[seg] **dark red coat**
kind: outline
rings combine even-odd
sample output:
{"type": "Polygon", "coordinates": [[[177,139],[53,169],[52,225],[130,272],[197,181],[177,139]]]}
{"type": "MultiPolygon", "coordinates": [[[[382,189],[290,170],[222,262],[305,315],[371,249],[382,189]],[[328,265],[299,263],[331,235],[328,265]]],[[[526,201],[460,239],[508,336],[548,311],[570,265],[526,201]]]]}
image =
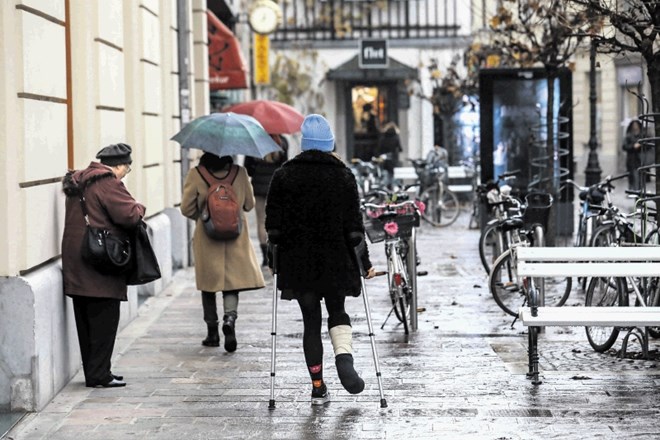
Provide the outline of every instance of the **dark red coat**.
{"type": "Polygon", "coordinates": [[[64,293],[69,296],[77,296],[111,298],[127,301],[127,287],[124,275],[102,275],[81,258],[81,247],[86,228],[79,197],[78,185],[87,185],[85,192],[87,210],[91,226],[108,229],[114,234],[127,236],[129,230],[135,227],[144,216],[146,208],[134,199],[120,180],[115,176],[110,168],[97,162],[92,162],[86,169],[69,173],[63,178],[63,189],[66,195],[66,206],[65,223],[62,244],[62,262],[64,285],[64,293]]]}

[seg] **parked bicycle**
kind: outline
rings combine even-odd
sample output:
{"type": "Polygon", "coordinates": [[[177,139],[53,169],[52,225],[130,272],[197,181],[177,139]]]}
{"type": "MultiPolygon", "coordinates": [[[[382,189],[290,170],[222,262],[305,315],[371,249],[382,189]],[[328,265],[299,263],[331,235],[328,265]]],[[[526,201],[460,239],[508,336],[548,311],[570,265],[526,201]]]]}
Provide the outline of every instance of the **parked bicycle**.
{"type": "Polygon", "coordinates": [[[426,208],[422,216],[423,219],[434,227],[444,227],[450,225],[455,222],[460,213],[460,206],[457,195],[447,188],[447,168],[438,162],[430,163],[422,159],[409,159],[412,163],[418,178],[418,198],[425,204],[426,208]]]}
{"type": "MultiPolygon", "coordinates": [[[[604,246],[657,246],[658,229],[655,220],[655,211],[646,207],[649,202],[657,203],[659,197],[654,195],[647,195],[640,191],[625,191],[637,195],[636,208],[634,212],[629,214],[623,213],[609,201],[608,206],[608,214],[609,218],[594,234],[593,240],[595,245],[604,246]],[[640,221],[639,227],[634,226],[635,219],[640,221]],[[650,229],[651,233],[645,233],[650,229]]],[[[589,282],[586,292],[585,305],[590,306],[613,307],[638,306],[660,306],[660,279],[656,277],[594,277],[589,282]]],[[[585,327],[587,338],[591,346],[595,351],[602,352],[609,350],[615,343],[622,328],[616,327],[585,327]]],[[[647,334],[655,338],[660,337],[660,328],[647,328],[642,338],[648,338],[647,334]]]]}
{"type": "Polygon", "coordinates": [[[468,225],[468,229],[477,229],[480,227],[481,207],[483,199],[488,190],[488,186],[481,184],[480,174],[481,174],[479,155],[470,158],[470,160],[462,161],[459,163],[466,169],[466,176],[471,178],[472,191],[470,219],[468,225]]]}
{"type": "MultiPolygon", "coordinates": [[[[517,316],[519,308],[529,302],[529,281],[518,276],[515,260],[515,249],[520,246],[543,246],[546,226],[552,204],[552,197],[545,193],[531,193],[527,195],[522,217],[515,217],[504,220],[501,228],[512,231],[510,247],[499,256],[493,265],[489,278],[490,291],[499,307],[507,313],[513,316],[517,316]]],[[[535,285],[539,290],[543,300],[537,304],[553,306],[562,306],[569,297],[573,280],[569,277],[542,277],[534,280],[535,285]]]]}
{"type": "Polygon", "coordinates": [[[483,195],[485,192],[483,203],[488,207],[494,218],[488,222],[480,235],[479,244],[479,253],[482,264],[487,274],[490,273],[491,265],[501,254],[509,248],[511,240],[511,230],[511,223],[506,223],[506,219],[522,215],[522,202],[516,197],[511,194],[512,188],[507,184],[501,184],[515,178],[520,172],[517,170],[501,174],[495,182],[490,181],[482,185],[479,190],[483,195]]]}
{"type": "Polygon", "coordinates": [[[383,204],[363,203],[362,208],[365,214],[365,230],[371,243],[385,242],[385,253],[387,260],[388,289],[392,307],[381,327],[383,327],[393,312],[399,321],[403,324],[405,334],[409,334],[410,329],[415,330],[417,326],[416,256],[415,249],[416,238],[415,229],[420,223],[420,213],[418,205],[415,201],[408,200],[400,203],[387,203],[383,204]]]}
{"type": "Polygon", "coordinates": [[[357,183],[359,196],[362,197],[366,194],[376,189],[385,187],[386,183],[386,176],[383,168],[384,158],[373,157],[370,161],[364,161],[358,158],[352,158],[350,168],[354,175],[357,183]]]}

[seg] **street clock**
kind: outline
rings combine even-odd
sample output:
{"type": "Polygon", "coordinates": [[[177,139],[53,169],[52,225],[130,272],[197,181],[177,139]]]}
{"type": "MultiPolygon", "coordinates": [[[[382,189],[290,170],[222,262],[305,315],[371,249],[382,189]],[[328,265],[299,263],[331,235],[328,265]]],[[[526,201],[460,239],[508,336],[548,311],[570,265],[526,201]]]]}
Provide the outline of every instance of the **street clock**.
{"type": "Polygon", "coordinates": [[[280,6],[272,0],[259,0],[252,8],[249,13],[248,20],[253,31],[259,34],[266,35],[273,33],[276,29],[281,19],[282,13],[280,6]]]}

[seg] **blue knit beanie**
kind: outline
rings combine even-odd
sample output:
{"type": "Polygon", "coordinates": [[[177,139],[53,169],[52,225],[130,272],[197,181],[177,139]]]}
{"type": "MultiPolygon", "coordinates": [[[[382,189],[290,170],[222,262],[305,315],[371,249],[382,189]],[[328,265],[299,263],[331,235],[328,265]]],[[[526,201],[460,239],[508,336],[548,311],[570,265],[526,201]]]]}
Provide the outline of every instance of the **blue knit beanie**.
{"type": "Polygon", "coordinates": [[[301,147],[302,151],[313,150],[317,150],[325,152],[331,152],[334,148],[334,136],[328,122],[323,116],[316,114],[311,114],[306,116],[301,126],[302,139],[301,140],[301,147]]]}

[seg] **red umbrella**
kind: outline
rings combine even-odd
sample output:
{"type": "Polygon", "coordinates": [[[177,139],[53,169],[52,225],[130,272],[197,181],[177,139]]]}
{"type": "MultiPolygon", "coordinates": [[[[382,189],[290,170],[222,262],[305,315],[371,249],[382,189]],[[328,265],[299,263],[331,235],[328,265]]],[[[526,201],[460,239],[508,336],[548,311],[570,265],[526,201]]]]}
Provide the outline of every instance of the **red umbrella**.
{"type": "Polygon", "coordinates": [[[233,105],[224,109],[223,112],[232,112],[251,116],[261,123],[267,133],[272,134],[292,134],[300,131],[301,125],[304,119],[304,115],[291,106],[280,102],[267,100],[255,100],[233,105]]]}

